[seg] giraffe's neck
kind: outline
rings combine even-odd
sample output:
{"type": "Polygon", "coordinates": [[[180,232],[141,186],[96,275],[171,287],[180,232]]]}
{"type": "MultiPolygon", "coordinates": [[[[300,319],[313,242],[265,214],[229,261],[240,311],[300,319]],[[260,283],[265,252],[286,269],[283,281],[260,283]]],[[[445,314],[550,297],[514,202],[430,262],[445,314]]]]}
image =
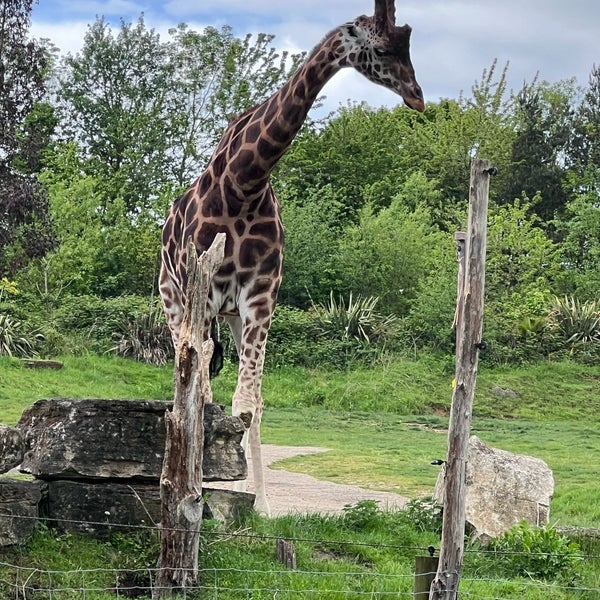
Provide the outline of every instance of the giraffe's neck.
{"type": "Polygon", "coordinates": [[[239,188],[246,190],[256,190],[267,183],[270,173],[293,140],[304,122],[309,111],[323,87],[334,74],[347,64],[342,32],[339,28],[330,32],[313,50],[308,58],[298,70],[280,89],[264,102],[251,109],[232,122],[215,151],[213,162],[221,160],[228,165],[230,175],[239,188]]]}

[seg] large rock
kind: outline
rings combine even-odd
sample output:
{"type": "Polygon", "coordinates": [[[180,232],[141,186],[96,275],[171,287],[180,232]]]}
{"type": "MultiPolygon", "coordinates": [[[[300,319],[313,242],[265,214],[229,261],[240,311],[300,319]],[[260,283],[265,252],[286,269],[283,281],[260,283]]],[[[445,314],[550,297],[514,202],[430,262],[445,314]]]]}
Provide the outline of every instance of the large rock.
{"type": "Polygon", "coordinates": [[[31,536],[38,519],[38,507],[45,492],[46,484],[41,481],[24,481],[6,477],[0,479],[0,512],[2,516],[0,520],[0,547],[25,543],[31,536]]]}
{"type": "MultiPolygon", "coordinates": [[[[165,442],[164,412],[171,405],[157,401],[129,400],[78,400],[57,398],[38,401],[24,412],[17,426],[23,434],[26,449],[20,470],[42,479],[121,479],[158,482],[161,474],[165,442]]],[[[246,459],[240,442],[245,429],[241,419],[225,415],[222,406],[215,404],[206,404],[204,415],[205,438],[203,472],[204,481],[245,479],[247,475],[246,459]]]]}
{"type": "Polygon", "coordinates": [[[130,484],[64,480],[48,481],[47,505],[46,510],[49,525],[61,530],[72,530],[97,536],[126,530],[133,526],[152,526],[160,521],[160,496],[159,485],[152,483],[141,483],[130,484]]]}
{"type": "MultiPolygon", "coordinates": [[[[120,532],[145,526],[155,527],[161,520],[161,511],[160,490],[158,484],[148,483],[127,484],[83,481],[59,480],[47,482],[47,498],[45,508],[45,517],[49,525],[60,530],[70,530],[92,535],[96,537],[102,537],[114,532],[120,532]]],[[[228,523],[244,512],[252,509],[254,501],[254,494],[204,488],[202,493],[204,504],[204,518],[212,518],[228,523]]]]}
{"type": "MultiPolygon", "coordinates": [[[[475,536],[483,539],[500,536],[522,520],[537,526],[545,525],[549,521],[550,502],[554,492],[554,480],[552,472],[545,462],[539,459],[489,447],[476,436],[472,436],[469,441],[466,487],[466,521],[475,531],[475,536]]],[[[443,503],[444,472],[438,478],[433,496],[437,502],[443,503]]]]}
{"type": "Polygon", "coordinates": [[[0,424],[0,473],[6,473],[20,464],[23,460],[24,448],[24,443],[22,433],[17,429],[0,424]]]}

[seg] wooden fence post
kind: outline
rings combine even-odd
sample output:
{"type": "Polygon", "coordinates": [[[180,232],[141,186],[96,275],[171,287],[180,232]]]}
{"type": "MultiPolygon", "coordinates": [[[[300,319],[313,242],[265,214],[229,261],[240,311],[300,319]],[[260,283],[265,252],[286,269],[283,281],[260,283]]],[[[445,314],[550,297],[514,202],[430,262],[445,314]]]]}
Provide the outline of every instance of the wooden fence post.
{"type": "Polygon", "coordinates": [[[160,483],[161,503],[161,548],[153,598],[171,597],[175,589],[184,590],[196,583],[198,572],[198,549],[203,507],[202,492],[202,465],[204,434],[203,422],[204,404],[212,400],[209,376],[209,365],[213,350],[213,342],[209,337],[205,342],[205,319],[207,299],[212,279],[223,261],[226,234],[220,233],[216,237],[211,247],[198,258],[196,249],[192,241],[188,240],[186,265],[188,280],[186,294],[187,298],[178,346],[176,352],[174,373],[175,391],[173,410],[165,413],[166,439],[163,466],[160,483]]]}
{"type": "Polygon", "coordinates": [[[465,493],[467,460],[473,401],[475,389],[479,350],[483,348],[481,337],[483,325],[486,240],[489,178],[495,171],[488,160],[474,159],[471,166],[468,227],[466,239],[464,277],[464,282],[459,290],[459,305],[457,309],[456,352],[456,371],[448,436],[448,451],[444,474],[444,502],[442,534],[438,570],[430,591],[429,600],[456,600],[463,561],[465,525],[465,493]]]}

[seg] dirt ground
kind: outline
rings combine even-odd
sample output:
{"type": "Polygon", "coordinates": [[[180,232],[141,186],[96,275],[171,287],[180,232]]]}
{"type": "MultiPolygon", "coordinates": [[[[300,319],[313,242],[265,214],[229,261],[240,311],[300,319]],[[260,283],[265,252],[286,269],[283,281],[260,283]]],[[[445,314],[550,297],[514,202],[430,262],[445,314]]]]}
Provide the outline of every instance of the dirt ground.
{"type": "MultiPolygon", "coordinates": [[[[278,516],[291,513],[327,513],[332,514],[341,512],[345,505],[368,499],[379,501],[380,508],[402,508],[410,499],[393,493],[370,490],[352,485],[343,485],[317,479],[309,475],[271,468],[272,463],[295,456],[326,452],[328,448],[262,445],[262,450],[265,467],[267,495],[270,504],[272,516],[278,516]]],[[[253,492],[252,468],[249,463],[248,491],[253,492]]],[[[229,487],[225,483],[221,487],[229,487]]]]}

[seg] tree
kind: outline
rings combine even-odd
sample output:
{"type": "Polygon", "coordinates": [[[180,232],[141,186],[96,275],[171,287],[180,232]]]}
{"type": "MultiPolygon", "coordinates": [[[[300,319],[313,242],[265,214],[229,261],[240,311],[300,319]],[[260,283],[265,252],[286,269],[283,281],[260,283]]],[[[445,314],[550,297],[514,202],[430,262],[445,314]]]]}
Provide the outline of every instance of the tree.
{"type": "Polygon", "coordinates": [[[561,269],[561,259],[558,246],[548,236],[540,224],[540,219],[535,213],[534,206],[542,200],[539,195],[531,199],[526,197],[514,199],[513,204],[491,205],[488,218],[488,236],[486,268],[486,309],[485,338],[494,349],[493,355],[499,360],[503,357],[522,358],[529,350],[522,338],[525,333],[541,333],[561,269]]]}
{"type": "Polygon", "coordinates": [[[566,203],[566,195],[563,188],[564,168],[562,163],[572,128],[571,104],[574,93],[572,86],[574,82],[564,82],[556,85],[540,84],[526,87],[518,96],[516,106],[517,125],[515,138],[512,145],[511,170],[511,178],[502,201],[510,203],[524,193],[530,197],[539,194],[539,202],[532,208],[545,224],[563,211],[566,203]]]}
{"type": "Polygon", "coordinates": [[[37,165],[35,158],[37,145],[35,141],[40,130],[32,116],[37,104],[44,97],[47,56],[43,48],[35,41],[27,39],[32,0],[5,0],[0,7],[0,246],[3,250],[0,256],[0,276],[8,275],[12,276],[33,257],[42,256],[51,248],[54,242],[48,212],[47,196],[31,173],[37,165]]]}
{"type": "Polygon", "coordinates": [[[383,313],[394,313],[401,316],[407,314],[411,301],[415,296],[423,279],[432,267],[433,248],[442,244],[443,236],[432,222],[431,213],[426,203],[422,202],[412,209],[408,206],[403,192],[420,188],[422,196],[433,196],[437,194],[435,182],[430,182],[421,174],[414,174],[392,201],[391,205],[376,213],[370,205],[362,209],[357,225],[348,227],[340,241],[340,258],[342,274],[341,292],[346,293],[352,292],[364,296],[376,296],[380,298],[379,310],[383,313]]]}
{"type": "Polygon", "coordinates": [[[100,209],[107,215],[111,212],[110,205],[115,198],[122,198],[128,215],[137,215],[140,210],[156,208],[156,200],[164,189],[170,185],[165,167],[170,131],[167,112],[168,86],[174,69],[169,63],[167,50],[155,32],[146,28],[142,17],[135,25],[122,24],[116,36],[104,19],[99,19],[87,30],[82,51],[76,55],[66,57],[59,95],[64,103],[62,128],[66,137],[77,141],[81,149],[83,169],[85,173],[98,179],[102,189],[103,204],[100,209]]]}
{"type": "Polygon", "coordinates": [[[555,223],[562,241],[561,246],[563,270],[561,274],[561,294],[575,295],[582,300],[597,300],[600,295],[600,166],[589,165],[583,177],[574,176],[578,184],[579,192],[567,204],[564,216],[555,223]]]}
{"type": "Polygon", "coordinates": [[[578,173],[583,174],[590,164],[600,168],[600,66],[594,65],[590,74],[588,86],[574,116],[574,123],[569,151],[570,166],[575,167],[578,173]]]}

